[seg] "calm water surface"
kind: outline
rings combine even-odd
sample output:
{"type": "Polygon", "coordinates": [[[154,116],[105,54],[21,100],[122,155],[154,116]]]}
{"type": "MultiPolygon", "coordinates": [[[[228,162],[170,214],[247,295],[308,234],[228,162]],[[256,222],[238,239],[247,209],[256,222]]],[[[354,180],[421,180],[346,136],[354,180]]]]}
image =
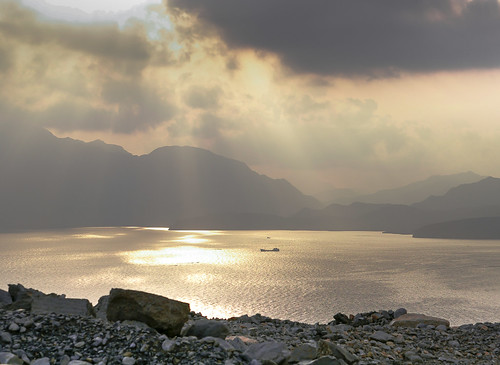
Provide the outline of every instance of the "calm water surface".
{"type": "Polygon", "coordinates": [[[336,312],[350,313],[404,307],[409,310],[447,318],[455,325],[487,321],[500,323],[500,241],[414,239],[410,236],[390,235],[374,232],[246,231],[173,231],[132,227],[121,228],[91,228],[11,234],[0,234],[0,288],[6,290],[9,283],[19,283],[46,292],[65,293],[69,297],[89,298],[95,305],[99,297],[109,293],[110,288],[117,287],[147,291],[191,303],[191,309],[212,317],[224,317],[259,313],[273,317],[311,323],[331,321],[336,312]],[[280,252],[260,252],[260,248],[278,247],[280,252]]]}

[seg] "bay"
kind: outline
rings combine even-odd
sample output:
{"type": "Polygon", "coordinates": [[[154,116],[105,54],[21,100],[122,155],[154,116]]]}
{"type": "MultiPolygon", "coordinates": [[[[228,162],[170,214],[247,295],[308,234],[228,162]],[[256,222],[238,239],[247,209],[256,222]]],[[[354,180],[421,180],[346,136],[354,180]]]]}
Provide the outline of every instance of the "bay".
{"type": "Polygon", "coordinates": [[[267,316],[310,323],[331,321],[336,312],[353,313],[404,307],[411,312],[419,312],[449,319],[453,325],[481,322],[499,322],[500,284],[500,241],[415,239],[410,236],[385,234],[378,232],[257,231],[172,231],[161,228],[127,227],[106,227],[0,234],[0,288],[6,290],[9,283],[19,283],[48,293],[52,292],[76,298],[87,298],[95,304],[100,296],[108,294],[110,289],[115,287],[147,291],[190,303],[191,309],[210,317],[226,318],[239,315],[260,313],[267,316]],[[270,249],[278,247],[280,252],[260,252],[261,248],[270,249]]]}

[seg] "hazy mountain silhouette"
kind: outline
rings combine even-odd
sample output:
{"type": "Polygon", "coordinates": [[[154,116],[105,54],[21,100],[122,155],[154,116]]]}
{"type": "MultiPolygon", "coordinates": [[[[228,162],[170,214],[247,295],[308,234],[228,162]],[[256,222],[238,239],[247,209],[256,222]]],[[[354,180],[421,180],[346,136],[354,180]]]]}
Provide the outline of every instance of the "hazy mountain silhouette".
{"type": "Polygon", "coordinates": [[[432,210],[445,210],[468,209],[474,209],[483,207],[500,205],[500,178],[488,177],[477,182],[468,184],[464,184],[451,189],[446,194],[439,196],[431,196],[419,203],[413,204],[413,206],[421,209],[432,210]]]}
{"type": "Polygon", "coordinates": [[[381,190],[372,194],[360,195],[350,195],[343,196],[339,195],[330,201],[339,204],[349,204],[355,202],[359,202],[377,204],[403,204],[407,205],[419,202],[433,195],[435,196],[444,194],[454,187],[464,184],[476,182],[485,178],[470,171],[469,172],[447,175],[438,175],[432,176],[424,180],[416,182],[397,188],[381,190]]]}
{"type": "Polygon", "coordinates": [[[304,195],[285,180],[276,180],[254,172],[243,163],[217,155],[205,150],[189,147],[162,147],[144,156],[135,156],[127,152],[123,148],[98,141],[87,143],[67,138],[57,138],[46,130],[21,123],[0,123],[0,229],[4,230],[113,225],[155,225],[168,226],[179,219],[210,214],[246,213],[251,214],[290,215],[305,207],[320,207],[319,203],[313,198],[304,195]]]}
{"type": "Polygon", "coordinates": [[[419,238],[444,238],[467,239],[500,239],[500,217],[484,217],[482,218],[474,218],[459,220],[444,222],[425,226],[418,229],[414,232],[413,236],[419,238]]]}

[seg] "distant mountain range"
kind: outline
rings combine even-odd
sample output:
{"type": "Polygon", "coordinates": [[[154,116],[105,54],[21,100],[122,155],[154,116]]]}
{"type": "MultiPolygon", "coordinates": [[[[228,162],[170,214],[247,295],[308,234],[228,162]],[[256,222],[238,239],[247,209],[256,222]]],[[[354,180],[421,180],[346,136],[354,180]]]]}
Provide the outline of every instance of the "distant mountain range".
{"type": "Polygon", "coordinates": [[[372,230],[421,236],[479,238],[494,236],[498,230],[483,228],[498,221],[490,217],[500,217],[500,179],[491,177],[483,178],[471,172],[445,176],[436,176],[401,188],[382,191],[363,198],[373,202],[358,202],[347,204],[332,204],[324,207],[315,199],[302,193],[285,180],[273,179],[257,173],[241,162],[220,156],[205,150],[191,147],[161,147],[147,155],[135,156],[117,146],[98,141],[87,143],[67,138],[58,138],[46,130],[23,124],[0,124],[0,231],[88,226],[166,226],[172,229],[243,229],[372,230]],[[467,236],[460,227],[471,227],[467,236]],[[403,205],[402,201],[412,202],[421,198],[418,202],[403,205]]]}
{"type": "Polygon", "coordinates": [[[205,150],[191,147],[162,147],[144,156],[134,156],[120,147],[97,141],[86,143],[68,138],[57,138],[46,130],[18,123],[0,124],[0,230],[34,229],[85,226],[153,225],[169,226],[179,219],[203,215],[220,214],[247,214],[288,216],[306,207],[318,209],[321,205],[314,198],[304,195],[285,180],[276,180],[252,171],[244,163],[217,155],[205,150]]]}
{"type": "Polygon", "coordinates": [[[415,182],[401,187],[390,189],[381,190],[371,194],[360,195],[349,189],[337,189],[315,195],[317,199],[325,203],[350,204],[356,202],[376,204],[403,204],[407,205],[419,202],[431,196],[438,196],[447,193],[450,189],[463,184],[474,183],[486,177],[470,172],[447,175],[438,175],[432,176],[422,181],[415,182]]]}

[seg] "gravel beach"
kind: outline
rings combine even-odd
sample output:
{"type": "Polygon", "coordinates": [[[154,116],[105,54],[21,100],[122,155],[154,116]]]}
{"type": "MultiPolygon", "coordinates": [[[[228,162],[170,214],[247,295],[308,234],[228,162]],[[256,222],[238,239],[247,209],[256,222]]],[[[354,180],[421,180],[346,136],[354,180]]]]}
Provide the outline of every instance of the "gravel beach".
{"type": "Polygon", "coordinates": [[[308,324],[269,318],[259,314],[226,319],[208,319],[198,313],[191,312],[179,335],[169,337],[141,322],[126,320],[112,322],[99,317],[51,313],[38,314],[26,309],[5,309],[0,310],[0,364],[71,365],[98,364],[122,365],[159,364],[263,364],[311,364],[315,365],[336,364],[500,364],[500,323],[481,323],[451,327],[444,324],[415,323],[415,328],[410,325],[398,325],[394,318],[403,318],[408,315],[404,309],[368,312],[355,315],[335,314],[329,324],[308,324]]]}

